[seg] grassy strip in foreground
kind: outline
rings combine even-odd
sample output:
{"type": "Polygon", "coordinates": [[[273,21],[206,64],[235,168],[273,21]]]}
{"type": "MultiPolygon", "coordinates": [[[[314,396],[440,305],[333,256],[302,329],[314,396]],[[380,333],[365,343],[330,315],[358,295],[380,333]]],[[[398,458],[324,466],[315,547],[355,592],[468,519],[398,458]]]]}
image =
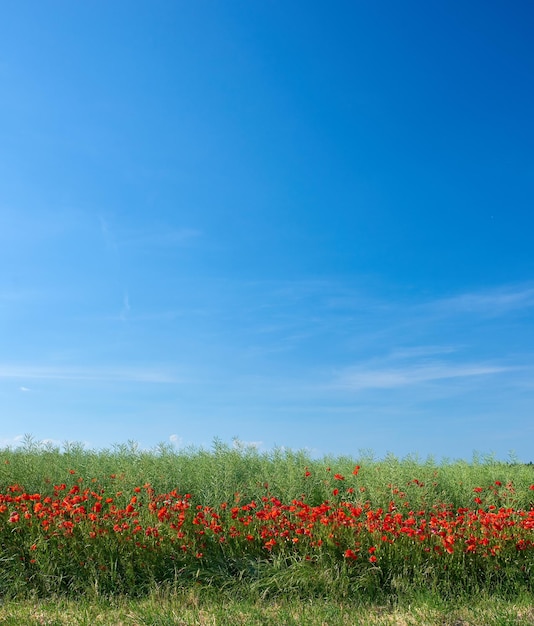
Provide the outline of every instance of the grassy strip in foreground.
{"type": "Polygon", "coordinates": [[[240,601],[221,594],[202,594],[191,591],[184,594],[166,595],[156,594],[137,600],[116,597],[110,600],[101,599],[90,602],[84,599],[68,600],[60,598],[38,601],[7,602],[0,606],[0,624],[7,626],[99,626],[265,626],[270,624],[288,626],[406,626],[410,625],[447,626],[532,626],[534,622],[534,602],[526,596],[510,603],[491,597],[480,597],[477,601],[445,603],[433,598],[419,599],[409,605],[386,606],[382,605],[360,605],[330,601],[283,599],[268,602],[250,599],[240,601]]]}

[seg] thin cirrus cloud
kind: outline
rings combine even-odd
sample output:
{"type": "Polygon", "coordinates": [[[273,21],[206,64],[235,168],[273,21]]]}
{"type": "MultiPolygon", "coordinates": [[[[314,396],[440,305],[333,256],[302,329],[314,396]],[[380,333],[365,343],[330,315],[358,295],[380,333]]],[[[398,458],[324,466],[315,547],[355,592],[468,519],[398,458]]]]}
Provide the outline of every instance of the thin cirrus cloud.
{"type": "Polygon", "coordinates": [[[432,345],[430,346],[424,346],[408,347],[395,349],[390,353],[390,358],[399,360],[412,358],[432,356],[440,354],[450,354],[455,352],[459,349],[454,346],[446,346],[432,345]]]}
{"type": "Polygon", "coordinates": [[[163,229],[160,231],[127,235],[120,241],[121,245],[130,246],[180,246],[185,245],[201,236],[201,231],[196,229],[188,228],[183,228],[179,229],[163,229]]]}
{"type": "Polygon", "coordinates": [[[487,376],[509,372],[518,368],[513,367],[498,366],[483,364],[474,364],[452,365],[440,363],[431,363],[419,365],[408,365],[404,367],[364,368],[360,366],[346,369],[338,375],[334,386],[353,391],[359,391],[369,389],[387,389],[411,386],[429,382],[462,378],[487,376]]]}
{"type": "Polygon", "coordinates": [[[123,298],[123,306],[121,310],[120,317],[121,320],[125,320],[128,318],[131,308],[129,300],[129,296],[128,292],[125,292],[123,298]]]}
{"type": "Polygon", "coordinates": [[[504,287],[499,289],[460,294],[454,297],[437,300],[429,304],[431,309],[435,309],[443,313],[473,313],[494,316],[502,315],[512,311],[534,307],[534,287],[530,285],[521,287],[504,287]]]}
{"type": "Polygon", "coordinates": [[[112,227],[107,219],[101,215],[98,216],[101,235],[108,249],[118,252],[119,247],[172,246],[183,246],[188,244],[202,235],[201,231],[197,229],[184,227],[182,228],[171,228],[163,226],[155,228],[141,230],[123,229],[119,227],[112,227]]]}
{"type": "Polygon", "coordinates": [[[156,369],[144,368],[109,368],[104,367],[82,368],[78,367],[64,368],[45,366],[35,366],[0,364],[0,379],[50,380],[71,381],[104,381],[150,383],[180,383],[185,381],[171,372],[156,369]]]}
{"type": "Polygon", "coordinates": [[[118,248],[116,240],[112,232],[108,222],[103,216],[98,216],[100,231],[103,240],[107,249],[111,251],[116,254],[118,253],[118,248]]]}

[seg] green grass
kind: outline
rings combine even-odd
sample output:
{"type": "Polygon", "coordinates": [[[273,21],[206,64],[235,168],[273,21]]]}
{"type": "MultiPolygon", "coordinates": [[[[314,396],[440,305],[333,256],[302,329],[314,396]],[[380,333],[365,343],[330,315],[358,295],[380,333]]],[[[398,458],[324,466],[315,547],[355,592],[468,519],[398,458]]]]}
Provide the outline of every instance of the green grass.
{"type": "MultiPolygon", "coordinates": [[[[60,533],[46,533],[22,523],[17,528],[0,515],[0,624],[439,624],[443,626],[534,624],[533,574],[534,549],[505,552],[495,560],[458,554],[435,557],[417,550],[417,542],[401,536],[395,544],[380,546],[380,562],[370,565],[367,550],[376,539],[361,547],[365,558],[353,564],[342,556],[353,531],[340,529],[329,539],[330,526],[323,529],[324,548],[314,548],[312,561],[304,559],[307,548],[281,547],[266,553],[264,546],[241,538],[221,545],[208,538],[203,559],[180,555],[167,540],[168,526],[159,528],[166,541],[155,550],[156,540],[145,539],[150,549],[140,553],[110,533],[93,542],[87,540],[87,528],[81,523],[67,539],[60,533]]],[[[153,451],[142,451],[132,442],[109,450],[91,451],[78,444],[67,444],[61,449],[27,439],[21,448],[0,450],[0,494],[17,483],[27,494],[53,495],[58,484],[78,485],[111,495],[119,506],[125,508],[136,488],[148,484],[155,494],[191,494],[191,510],[229,503],[224,524],[230,524],[229,508],[273,496],[288,504],[298,498],[313,506],[337,500],[332,490],[342,488],[344,496],[375,511],[389,506],[393,500],[404,513],[446,504],[455,509],[459,507],[529,511],[534,508],[534,466],[476,457],[471,461],[436,461],[414,457],[375,459],[369,452],[349,457],[312,459],[305,451],[274,450],[264,453],[237,443],[231,447],[216,440],[211,449],[176,450],[163,444],[153,451]]],[[[145,527],[152,523],[145,503],[139,518],[145,527]]],[[[199,528],[189,522],[185,532],[192,538],[199,528]]]]}
{"type": "Polygon", "coordinates": [[[362,604],[355,600],[342,602],[329,600],[283,598],[267,601],[257,598],[236,599],[226,594],[189,591],[176,594],[155,593],[140,599],[119,597],[88,600],[80,599],[53,598],[46,600],[9,601],[0,606],[0,624],[8,626],[82,626],[220,626],[260,626],[270,625],[293,626],[400,626],[406,625],[451,626],[525,626],[534,624],[534,604],[529,597],[518,598],[514,601],[504,601],[488,596],[469,601],[440,601],[435,598],[420,597],[405,604],[362,604]]]}
{"type": "Polygon", "coordinates": [[[43,445],[27,437],[24,445],[18,448],[0,450],[0,490],[17,481],[29,492],[51,493],[54,484],[72,481],[71,469],[87,483],[93,478],[105,489],[131,491],[136,485],[150,483],[156,492],[164,493],[176,488],[181,493],[191,493],[202,504],[213,506],[232,499],[237,492],[243,500],[261,498],[265,493],[265,485],[284,502],[304,494],[309,504],[318,504],[332,498],[334,472],[350,477],[356,463],[362,468],[354,484],[363,489],[361,497],[371,502],[373,507],[386,507],[397,489],[405,493],[413,508],[424,507],[430,503],[445,502],[457,507],[473,503],[473,487],[490,485],[497,481],[515,484],[516,493],[506,493],[502,489],[500,503],[524,509],[534,505],[534,493],[527,488],[534,483],[534,465],[499,462],[490,457],[482,458],[475,456],[472,462],[423,460],[416,457],[398,458],[391,454],[379,461],[368,453],[353,457],[311,459],[306,452],[277,449],[263,453],[240,444],[230,446],[216,440],[211,450],[193,448],[181,450],[163,444],[151,451],[140,450],[133,441],[108,450],[87,450],[80,444],[65,444],[64,451],[50,445],[43,445]],[[311,477],[305,478],[305,468],[309,468],[311,477]],[[412,483],[416,478],[421,484],[412,483]]]}

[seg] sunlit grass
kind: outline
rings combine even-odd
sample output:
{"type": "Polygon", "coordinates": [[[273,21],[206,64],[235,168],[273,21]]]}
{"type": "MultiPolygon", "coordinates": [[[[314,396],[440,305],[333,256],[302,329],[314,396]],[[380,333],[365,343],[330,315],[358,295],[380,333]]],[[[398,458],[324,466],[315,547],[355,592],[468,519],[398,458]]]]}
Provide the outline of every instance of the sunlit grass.
{"type": "Polygon", "coordinates": [[[12,626],[75,626],[79,625],[126,626],[261,626],[269,625],[298,626],[403,626],[413,625],[444,626],[527,626],[534,624],[534,604],[528,596],[507,602],[488,595],[469,601],[441,601],[435,598],[416,597],[409,603],[367,605],[353,601],[339,602],[328,600],[284,598],[268,601],[256,598],[236,599],[227,594],[201,593],[193,590],[181,593],[168,594],[156,593],[141,599],[119,597],[88,600],[81,598],[74,599],[58,598],[39,600],[8,601],[0,606],[0,624],[12,626]]]}
{"type": "Polygon", "coordinates": [[[312,458],[304,452],[276,450],[265,453],[241,445],[229,446],[216,441],[211,450],[191,449],[178,451],[169,446],[142,452],[133,443],[97,452],[72,443],[61,449],[27,440],[22,448],[0,450],[0,597],[5,598],[0,614],[4,624],[19,611],[27,612],[21,623],[99,623],[101,607],[118,624],[258,623],[385,624],[395,623],[486,624],[534,623],[532,605],[534,561],[534,467],[515,462],[503,463],[490,458],[438,463],[413,457],[376,459],[367,453],[351,458],[312,458]],[[451,608],[466,616],[450,622],[451,608]],[[83,598],[82,609],[69,603],[74,598],[83,598]],[[70,610],[75,612],[71,622],[65,622],[70,610]],[[46,597],[60,598],[46,605],[46,597]]]}

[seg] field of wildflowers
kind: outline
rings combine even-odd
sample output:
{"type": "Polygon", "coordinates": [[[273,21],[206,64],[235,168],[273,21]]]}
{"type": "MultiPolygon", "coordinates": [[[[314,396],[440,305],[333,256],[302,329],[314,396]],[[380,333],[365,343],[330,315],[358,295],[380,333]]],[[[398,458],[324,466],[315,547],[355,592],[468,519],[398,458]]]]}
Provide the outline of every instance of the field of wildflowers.
{"type": "Polygon", "coordinates": [[[202,586],[218,589],[253,590],[262,597],[292,594],[297,596],[359,598],[375,601],[429,590],[441,596],[475,595],[487,591],[509,597],[534,592],[534,467],[523,465],[484,461],[444,463],[389,457],[381,461],[363,455],[356,460],[346,458],[313,460],[305,454],[278,450],[263,454],[243,446],[235,448],[216,442],[212,451],[194,450],[177,452],[164,446],[152,452],[140,452],[133,444],[95,453],[74,444],[62,451],[30,442],[23,449],[0,450],[0,596],[7,598],[77,594],[142,596],[162,586],[177,589],[202,586]]]}

